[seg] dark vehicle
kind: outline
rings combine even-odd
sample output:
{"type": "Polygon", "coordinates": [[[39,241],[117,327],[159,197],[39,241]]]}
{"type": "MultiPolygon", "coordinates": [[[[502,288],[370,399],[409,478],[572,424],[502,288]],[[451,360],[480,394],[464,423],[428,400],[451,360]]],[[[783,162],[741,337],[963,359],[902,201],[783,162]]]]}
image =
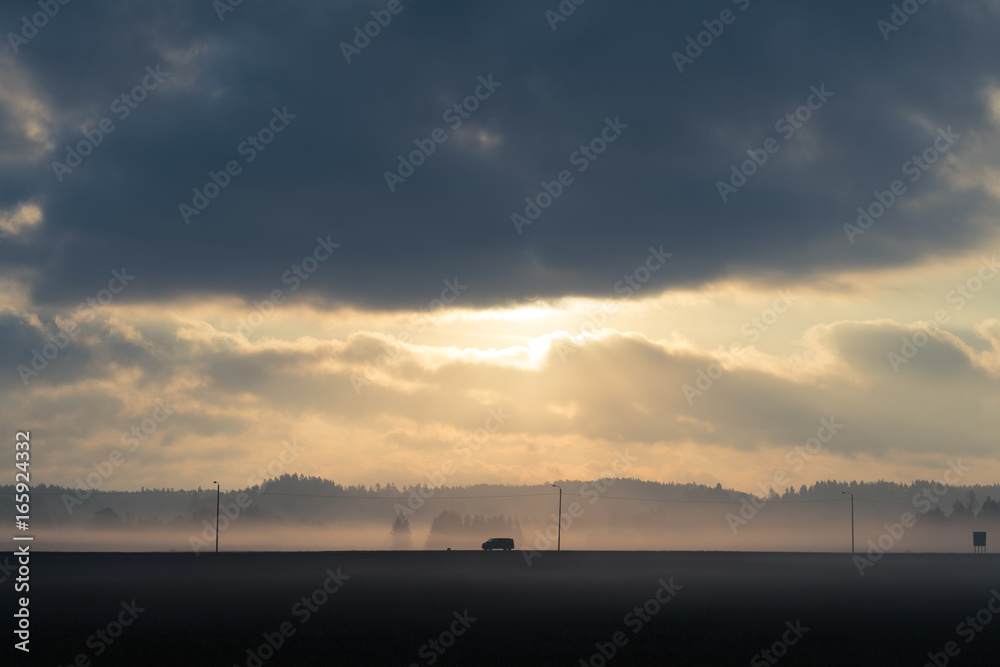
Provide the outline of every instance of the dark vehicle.
{"type": "Polygon", "coordinates": [[[495,549],[510,550],[514,548],[514,542],[512,538],[491,538],[482,544],[482,550],[491,550],[495,549]]]}

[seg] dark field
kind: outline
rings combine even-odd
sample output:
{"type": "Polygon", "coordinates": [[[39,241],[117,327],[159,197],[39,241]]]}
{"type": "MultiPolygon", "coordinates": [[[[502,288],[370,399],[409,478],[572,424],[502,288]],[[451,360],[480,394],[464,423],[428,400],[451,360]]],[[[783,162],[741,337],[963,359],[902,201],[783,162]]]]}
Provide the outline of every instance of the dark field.
{"type": "MultiPolygon", "coordinates": [[[[32,629],[30,657],[14,650],[15,664],[68,665],[85,653],[79,664],[142,665],[459,665],[606,664],[595,643],[614,654],[607,664],[708,665],[925,665],[933,652],[939,665],[999,664],[1000,626],[987,606],[1000,582],[1000,559],[991,555],[886,555],[861,577],[848,554],[653,552],[549,552],[527,565],[521,552],[455,552],[341,552],[178,554],[34,553],[31,560],[30,603],[32,629]],[[119,615],[131,623],[108,646],[95,632],[116,634],[119,615]],[[754,657],[774,645],[781,658],[754,657]],[[265,643],[265,633],[281,646],[272,655],[265,643]],[[338,583],[327,578],[340,569],[342,588],[328,595],[338,583]],[[249,655],[264,643],[263,661],[249,655]],[[661,588],[673,580],[675,596],[661,588]],[[950,641],[955,658],[942,653],[950,641]],[[140,610],[123,611],[134,600],[140,610]],[[312,597],[313,611],[301,602],[312,597]]],[[[12,579],[4,581],[7,652],[12,644],[12,579]]]]}

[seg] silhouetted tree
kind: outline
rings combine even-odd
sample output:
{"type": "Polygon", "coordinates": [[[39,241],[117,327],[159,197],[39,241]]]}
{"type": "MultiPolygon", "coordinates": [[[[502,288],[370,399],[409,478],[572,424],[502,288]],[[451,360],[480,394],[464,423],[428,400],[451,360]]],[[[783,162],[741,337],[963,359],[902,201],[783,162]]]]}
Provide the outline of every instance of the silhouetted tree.
{"type": "Polygon", "coordinates": [[[514,539],[516,545],[520,546],[523,541],[523,536],[520,524],[516,516],[511,519],[508,519],[507,525],[510,536],[514,539]]]}
{"type": "Polygon", "coordinates": [[[952,506],[952,510],[948,518],[950,523],[956,524],[970,521],[973,517],[971,508],[962,503],[960,500],[955,500],[952,506]]]}
{"type": "Polygon", "coordinates": [[[410,549],[412,545],[410,524],[406,518],[402,513],[398,513],[392,524],[391,533],[393,545],[394,549],[410,549]]]}
{"type": "Polygon", "coordinates": [[[427,549],[438,549],[450,546],[450,542],[455,538],[464,534],[463,517],[455,511],[448,510],[444,510],[435,517],[431,525],[426,545],[427,549]]]}
{"type": "Polygon", "coordinates": [[[933,505],[930,509],[923,513],[921,517],[935,521],[942,522],[946,520],[946,516],[940,505],[933,505]]]}
{"type": "Polygon", "coordinates": [[[993,521],[1000,520],[1000,502],[994,500],[988,495],[983,502],[978,515],[978,518],[988,521],[993,521]]]}
{"type": "Polygon", "coordinates": [[[111,508],[105,508],[94,513],[94,517],[92,522],[95,527],[102,528],[122,528],[124,523],[120,515],[111,508]]]}

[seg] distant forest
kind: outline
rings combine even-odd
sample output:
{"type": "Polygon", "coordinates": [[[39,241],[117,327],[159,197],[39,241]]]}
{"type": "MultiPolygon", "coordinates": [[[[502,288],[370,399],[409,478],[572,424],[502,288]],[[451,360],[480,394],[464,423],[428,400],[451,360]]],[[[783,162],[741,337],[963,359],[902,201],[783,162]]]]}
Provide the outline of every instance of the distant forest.
{"type": "MultiPolygon", "coordinates": [[[[934,550],[966,550],[969,530],[1000,530],[1000,485],[946,486],[925,480],[912,483],[826,481],[760,497],[717,486],[652,482],[625,478],[599,481],[556,481],[563,489],[564,537],[572,531],[576,548],[615,548],[607,545],[627,544],[629,548],[761,548],[769,543],[782,548],[826,547],[850,538],[850,498],[842,492],[853,492],[858,545],[877,537],[909,512],[917,523],[902,542],[904,547],[934,550]]],[[[514,537],[519,547],[537,544],[556,523],[558,491],[550,485],[475,485],[431,488],[425,485],[412,487],[343,485],[327,479],[291,474],[267,481],[261,486],[221,492],[223,514],[229,513],[235,522],[264,526],[339,525],[383,525],[387,548],[474,548],[489,537],[514,537]]],[[[101,528],[128,531],[174,529],[192,532],[216,521],[216,489],[177,490],[170,488],[154,488],[131,492],[69,489],[41,484],[32,490],[31,521],[34,528],[65,529],[101,528]]],[[[0,487],[2,493],[13,494],[12,486],[0,487]]]]}

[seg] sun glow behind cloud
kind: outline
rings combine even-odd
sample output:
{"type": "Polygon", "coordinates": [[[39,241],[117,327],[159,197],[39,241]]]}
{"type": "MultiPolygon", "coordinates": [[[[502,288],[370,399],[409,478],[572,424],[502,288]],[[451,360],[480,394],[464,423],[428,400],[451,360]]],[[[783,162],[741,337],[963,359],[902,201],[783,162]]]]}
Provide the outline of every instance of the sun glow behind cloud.
{"type": "MultiPolygon", "coordinates": [[[[974,478],[985,480],[998,471],[988,454],[1000,395],[987,382],[997,375],[1000,330],[994,317],[998,293],[984,288],[958,310],[945,299],[950,288],[974,273],[981,259],[970,255],[909,270],[840,278],[854,287],[830,294],[815,284],[792,289],[792,304],[772,323],[766,312],[779,298],[772,287],[730,282],[618,301],[574,297],[501,308],[389,312],[323,308],[308,299],[277,308],[245,336],[238,329],[253,310],[239,299],[179,300],[166,304],[113,303],[75,339],[72,354],[51,360],[51,369],[3,408],[3,415],[60,414],[48,428],[60,465],[39,463],[53,483],[69,483],[118,444],[121,434],[146,417],[156,399],[172,396],[178,409],[129,460],[121,487],[151,485],[169,475],[177,486],[217,474],[218,462],[232,455],[251,463],[290,438],[310,451],[296,466],[301,471],[365,482],[415,483],[454,455],[454,446],[482,426],[491,409],[503,409],[511,418],[454,477],[456,484],[498,480],[534,482],[592,474],[624,447],[641,457],[634,474],[651,479],[716,483],[752,490],[758,478],[781,466],[788,451],[812,436],[821,417],[838,418],[848,426],[814,463],[793,478],[795,485],[829,477],[857,477],[859,465],[888,479],[930,478],[950,455],[977,462],[974,478]],[[893,373],[884,356],[935,310],[927,305],[951,307],[955,332],[935,337],[910,365],[893,373]],[[683,392],[716,362],[723,373],[690,403],[683,392]],[[942,440],[942,412],[957,420],[942,440]],[[100,404],[100,420],[82,416],[100,404]],[[942,382],[952,387],[948,400],[941,399],[942,382]],[[887,313],[883,294],[895,295],[887,313]]],[[[4,306],[32,331],[53,331],[51,322],[66,313],[30,305],[13,291],[4,306]]],[[[254,469],[235,466],[227,483],[236,486],[254,469]]]]}

